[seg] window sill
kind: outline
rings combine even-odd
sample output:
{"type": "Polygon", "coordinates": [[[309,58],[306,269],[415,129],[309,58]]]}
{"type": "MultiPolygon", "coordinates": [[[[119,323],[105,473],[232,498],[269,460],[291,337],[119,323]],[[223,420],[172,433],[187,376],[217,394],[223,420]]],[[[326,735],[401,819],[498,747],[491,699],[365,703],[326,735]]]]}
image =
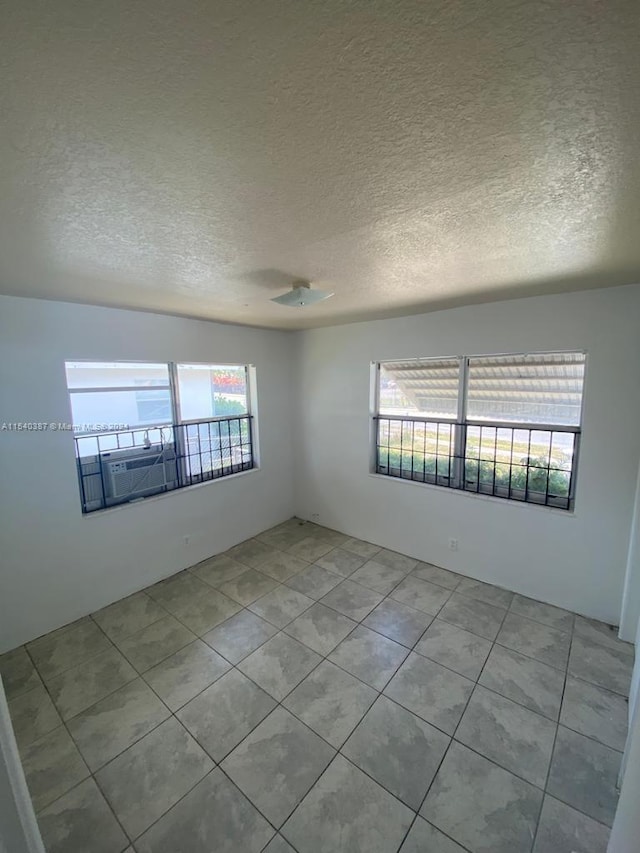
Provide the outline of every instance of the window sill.
{"type": "Polygon", "coordinates": [[[576,518],[575,508],[567,509],[522,501],[515,500],[458,489],[451,488],[434,484],[396,477],[391,477],[387,475],[369,471],[368,476],[383,481],[401,483],[438,492],[451,495],[463,496],[467,498],[489,502],[494,505],[531,509],[539,512],[559,514],[561,517],[576,518]]]}
{"type": "Polygon", "coordinates": [[[145,505],[156,501],[163,500],[173,495],[189,492],[198,489],[202,489],[221,482],[225,482],[257,473],[261,471],[261,467],[256,465],[251,469],[208,480],[204,482],[190,485],[135,500],[87,513],[81,513],[83,519],[90,519],[94,517],[105,517],[106,515],[129,509],[136,506],[145,505]]]}

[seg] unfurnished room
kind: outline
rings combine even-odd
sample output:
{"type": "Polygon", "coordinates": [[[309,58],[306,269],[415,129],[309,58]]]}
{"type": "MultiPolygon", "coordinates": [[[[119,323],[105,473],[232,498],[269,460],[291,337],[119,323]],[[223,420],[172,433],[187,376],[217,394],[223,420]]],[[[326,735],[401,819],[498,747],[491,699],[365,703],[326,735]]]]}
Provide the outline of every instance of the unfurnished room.
{"type": "Polygon", "coordinates": [[[0,853],[639,853],[640,835],[640,500],[640,5],[634,0],[259,0],[3,0],[0,41],[0,853]]]}

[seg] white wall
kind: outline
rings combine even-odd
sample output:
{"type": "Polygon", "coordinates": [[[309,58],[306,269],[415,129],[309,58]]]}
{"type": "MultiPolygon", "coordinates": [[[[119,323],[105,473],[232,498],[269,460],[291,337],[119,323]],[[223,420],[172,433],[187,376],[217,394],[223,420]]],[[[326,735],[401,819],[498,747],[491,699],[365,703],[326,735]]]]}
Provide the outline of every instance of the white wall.
{"type": "Polygon", "coordinates": [[[86,614],[257,533],[293,515],[293,466],[290,449],[292,400],[291,359],[293,339],[291,334],[151,314],[0,296],[0,422],[71,422],[63,361],[76,359],[251,363],[256,365],[261,469],[85,517],[81,515],[72,432],[0,432],[0,652],[86,614]]]}
{"type": "Polygon", "coordinates": [[[4,688],[0,677],[0,853],[45,853],[19,755],[14,733],[11,723],[4,688]]]}
{"type": "Polygon", "coordinates": [[[637,371],[640,360],[640,286],[627,287],[495,303],[397,319],[338,326],[297,333],[298,381],[296,448],[296,509],[306,519],[317,513],[321,523],[419,558],[618,625],[633,509],[640,442],[640,390],[637,371]],[[370,363],[376,360],[431,356],[553,350],[586,348],[588,355],[582,446],[578,472],[575,514],[370,475],[370,363]],[[459,551],[448,551],[449,537],[459,539],[459,551]]]}
{"type": "Polygon", "coordinates": [[[637,633],[640,629],[640,469],[638,474],[632,525],[628,553],[620,623],[620,637],[629,642],[635,642],[637,633]]]}

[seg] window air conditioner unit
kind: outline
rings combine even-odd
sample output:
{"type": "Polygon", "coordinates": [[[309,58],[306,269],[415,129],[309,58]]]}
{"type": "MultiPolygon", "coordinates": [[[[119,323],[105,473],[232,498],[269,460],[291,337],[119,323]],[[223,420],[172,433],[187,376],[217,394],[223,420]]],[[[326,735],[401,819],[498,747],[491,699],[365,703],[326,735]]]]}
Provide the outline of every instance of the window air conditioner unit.
{"type": "Polygon", "coordinates": [[[127,450],[104,452],[100,454],[105,496],[107,506],[177,488],[178,484],[178,467],[174,444],[153,445],[149,448],[138,447],[127,450]]]}

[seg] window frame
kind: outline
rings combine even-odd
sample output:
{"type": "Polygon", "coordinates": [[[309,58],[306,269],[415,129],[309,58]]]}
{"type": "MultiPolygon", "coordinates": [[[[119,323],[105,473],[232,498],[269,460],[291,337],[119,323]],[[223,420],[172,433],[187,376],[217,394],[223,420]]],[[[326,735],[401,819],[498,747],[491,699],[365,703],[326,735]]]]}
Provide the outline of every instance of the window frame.
{"type": "MultiPolygon", "coordinates": [[[[371,363],[371,435],[370,474],[421,485],[434,486],[473,495],[508,500],[513,503],[561,510],[572,513],[575,509],[576,486],[583,426],[588,363],[588,352],[583,349],[573,349],[496,353],[479,353],[471,355],[442,355],[378,360],[371,363]],[[559,355],[578,354],[584,356],[584,369],[581,394],[579,423],[575,425],[547,424],[530,422],[485,420],[467,417],[469,378],[469,362],[476,358],[515,358],[529,356],[559,355]],[[565,506],[549,502],[549,498],[558,497],[549,494],[547,489],[545,502],[528,500],[525,488],[525,498],[513,497],[511,484],[508,488],[508,494],[491,493],[481,490],[479,477],[476,489],[466,488],[465,468],[468,461],[473,460],[467,453],[468,427],[527,431],[532,432],[567,433],[573,434],[572,460],[569,475],[569,488],[565,506]],[[426,415],[395,415],[385,414],[380,411],[380,382],[382,366],[403,361],[420,363],[454,359],[459,362],[458,385],[458,404],[456,417],[433,417],[426,415]],[[423,470],[423,479],[393,474],[379,470],[379,432],[381,420],[430,424],[444,424],[454,428],[453,455],[449,455],[451,474],[447,477],[439,476],[436,463],[436,473],[428,478],[423,470]],[[438,482],[447,478],[449,482],[438,482]]],[[[554,438],[550,434],[550,450],[554,438]]]]}
{"type": "MultiPolygon", "coordinates": [[[[84,363],[98,365],[152,365],[167,367],[167,381],[149,385],[134,384],[130,385],[74,388],[67,386],[70,411],[70,421],[73,426],[72,394],[113,392],[168,391],[171,415],[168,420],[128,425],[128,429],[110,431],[73,429],[76,461],[79,479],[81,507],[83,515],[90,515],[144,500],[148,497],[154,497],[254,471],[260,469],[260,460],[257,421],[257,398],[256,367],[250,363],[197,361],[163,362],[150,362],[146,360],[121,360],[99,361],[95,359],[71,359],[64,360],[65,378],[67,365],[84,363]],[[147,449],[144,444],[137,443],[133,437],[137,433],[144,435],[159,432],[163,441],[174,448],[177,484],[148,495],[136,496],[109,504],[102,483],[104,506],[87,509],[88,504],[82,470],[82,460],[94,458],[99,461],[103,453],[114,453],[147,449]],[[247,413],[190,419],[181,417],[178,367],[183,365],[222,368],[240,368],[244,369],[247,413]],[[241,470],[224,471],[225,465],[215,469],[215,475],[205,477],[202,471],[199,477],[190,470],[191,460],[196,455],[186,452],[189,440],[189,427],[232,421],[247,421],[248,445],[250,456],[250,466],[246,468],[243,458],[241,470]],[[119,438],[115,447],[100,449],[100,438],[114,437],[131,434],[133,443],[120,445],[119,438]],[[93,439],[96,443],[96,453],[81,452],[80,443],[93,439]],[[171,436],[165,440],[164,432],[171,436]]],[[[241,436],[239,447],[246,447],[241,436]]],[[[229,424],[229,440],[231,435],[229,424]]]]}

